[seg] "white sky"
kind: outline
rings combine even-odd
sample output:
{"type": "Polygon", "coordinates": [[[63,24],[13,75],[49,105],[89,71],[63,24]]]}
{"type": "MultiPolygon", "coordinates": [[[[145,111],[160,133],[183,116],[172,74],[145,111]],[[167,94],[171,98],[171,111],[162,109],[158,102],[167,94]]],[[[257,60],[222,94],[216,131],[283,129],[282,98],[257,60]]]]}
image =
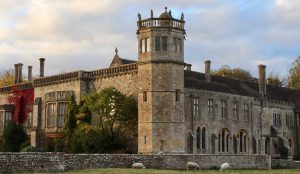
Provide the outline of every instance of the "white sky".
{"type": "MultiPolygon", "coordinates": [[[[137,60],[137,44],[136,29],[137,12],[141,13],[143,19],[150,17],[150,9],[154,10],[154,16],[159,16],[164,10],[165,5],[172,11],[173,17],[180,18],[181,11],[185,14],[187,38],[185,42],[185,62],[193,64],[192,69],[203,72],[204,60],[208,59],[212,60],[212,68],[216,69],[225,64],[234,67],[240,67],[250,71],[255,77],[257,73],[257,64],[266,64],[268,73],[272,72],[282,76],[286,76],[293,60],[300,55],[300,0],[225,0],[122,0],[1,0],[0,5],[0,71],[12,68],[15,63],[23,63],[25,68],[30,65],[34,65],[34,74],[38,74],[39,63],[38,59],[42,57],[46,58],[46,75],[78,70],[92,70],[107,67],[115,54],[114,50],[117,45],[120,57],[137,60]]],[[[23,72],[28,72],[24,68],[23,72]]]]}

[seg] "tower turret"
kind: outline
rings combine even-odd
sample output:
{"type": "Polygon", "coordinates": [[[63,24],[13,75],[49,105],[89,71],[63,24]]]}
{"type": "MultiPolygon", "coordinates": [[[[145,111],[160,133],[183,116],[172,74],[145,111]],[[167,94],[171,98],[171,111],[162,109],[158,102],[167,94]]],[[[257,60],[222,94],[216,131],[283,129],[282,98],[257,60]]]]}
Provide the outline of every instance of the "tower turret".
{"type": "Polygon", "coordinates": [[[166,9],[158,18],[153,18],[153,12],[151,9],[151,17],[147,19],[143,19],[139,13],[137,22],[138,28],[137,32],[138,38],[138,70],[139,82],[138,107],[139,111],[138,132],[138,149],[139,153],[149,154],[164,153],[185,153],[185,130],[184,107],[184,39],[185,34],[184,25],[184,18],[182,13],[180,20],[173,18],[172,13],[166,9]]]}

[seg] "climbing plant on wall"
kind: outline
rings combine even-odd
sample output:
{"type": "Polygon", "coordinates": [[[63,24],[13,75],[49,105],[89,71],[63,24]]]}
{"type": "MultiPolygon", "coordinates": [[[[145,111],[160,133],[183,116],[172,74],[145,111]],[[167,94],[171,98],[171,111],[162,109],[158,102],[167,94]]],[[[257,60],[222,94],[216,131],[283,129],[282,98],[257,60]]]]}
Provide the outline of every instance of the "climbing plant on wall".
{"type": "Polygon", "coordinates": [[[8,96],[8,102],[15,105],[15,111],[13,117],[13,121],[17,123],[24,123],[28,117],[28,114],[33,111],[32,110],[34,98],[34,90],[33,88],[25,89],[21,89],[21,85],[16,85],[12,86],[12,95],[8,96]]]}

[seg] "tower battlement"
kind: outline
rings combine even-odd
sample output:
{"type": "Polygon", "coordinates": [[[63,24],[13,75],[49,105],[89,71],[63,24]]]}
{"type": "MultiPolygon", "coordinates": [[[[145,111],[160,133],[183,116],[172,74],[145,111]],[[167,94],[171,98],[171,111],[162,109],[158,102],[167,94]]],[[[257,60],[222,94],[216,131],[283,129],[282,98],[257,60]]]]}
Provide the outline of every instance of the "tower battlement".
{"type": "Polygon", "coordinates": [[[138,13],[138,22],[137,20],[138,32],[141,30],[151,28],[170,28],[174,29],[183,30],[184,32],[184,26],[185,22],[184,19],[184,15],[182,12],[180,19],[176,19],[172,17],[172,15],[171,10],[167,11],[167,7],[165,7],[165,12],[164,12],[158,17],[153,17],[153,12],[151,9],[151,17],[146,19],[142,19],[141,14],[138,13]]]}

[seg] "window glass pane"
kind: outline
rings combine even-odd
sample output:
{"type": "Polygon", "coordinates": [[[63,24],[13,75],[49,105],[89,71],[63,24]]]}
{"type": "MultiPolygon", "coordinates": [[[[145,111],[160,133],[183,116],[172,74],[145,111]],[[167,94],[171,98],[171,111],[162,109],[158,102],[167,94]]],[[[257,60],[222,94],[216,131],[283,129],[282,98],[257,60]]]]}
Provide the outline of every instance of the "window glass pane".
{"type": "Polygon", "coordinates": [[[177,50],[178,52],[182,52],[182,39],[179,39],[178,37],[177,46],[178,47],[177,50]]]}
{"type": "Polygon", "coordinates": [[[167,51],[168,47],[167,46],[167,38],[168,37],[164,36],[162,38],[162,51],[167,51]]]}
{"type": "Polygon", "coordinates": [[[145,52],[146,46],[145,39],[141,39],[141,51],[142,53],[145,52]]]}
{"type": "Polygon", "coordinates": [[[161,51],[160,41],[160,37],[155,37],[155,51],[161,51]]]}
{"type": "Polygon", "coordinates": [[[146,52],[150,52],[150,39],[148,38],[146,38],[146,52]]]}
{"type": "Polygon", "coordinates": [[[177,39],[176,37],[173,37],[173,47],[174,51],[173,49],[174,52],[178,52],[178,47],[177,44],[178,46],[177,39]]]}

